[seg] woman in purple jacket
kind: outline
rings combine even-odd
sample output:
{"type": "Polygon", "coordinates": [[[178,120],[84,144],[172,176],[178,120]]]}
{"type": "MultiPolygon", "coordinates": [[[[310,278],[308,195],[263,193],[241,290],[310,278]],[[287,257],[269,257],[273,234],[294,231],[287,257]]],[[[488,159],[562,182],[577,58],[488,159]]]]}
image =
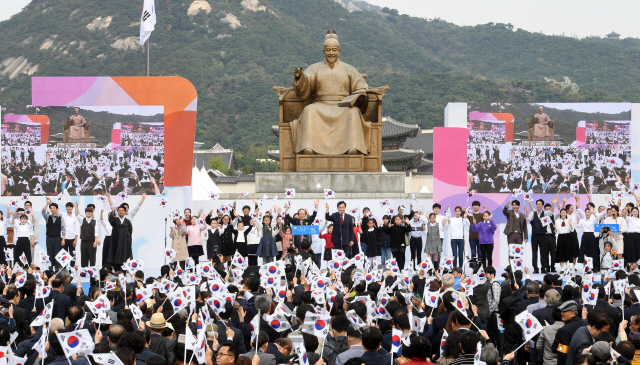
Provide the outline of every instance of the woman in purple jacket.
{"type": "Polygon", "coordinates": [[[482,261],[484,268],[492,266],[492,257],[494,241],[494,233],[497,228],[496,224],[492,220],[493,214],[485,210],[483,214],[483,222],[477,223],[474,217],[473,221],[472,230],[478,234],[482,261]]]}

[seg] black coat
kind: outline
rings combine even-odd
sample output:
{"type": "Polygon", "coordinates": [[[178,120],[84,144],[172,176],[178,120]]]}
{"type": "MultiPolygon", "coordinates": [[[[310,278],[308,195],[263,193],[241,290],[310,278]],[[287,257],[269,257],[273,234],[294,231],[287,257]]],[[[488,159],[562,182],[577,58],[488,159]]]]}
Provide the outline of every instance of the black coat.
{"type": "Polygon", "coordinates": [[[121,222],[119,217],[117,217],[110,213],[109,216],[109,222],[113,228],[111,238],[111,253],[107,262],[120,265],[124,264],[127,260],[133,257],[132,250],[132,225],[130,220],[126,218],[121,222]]]}
{"type": "Polygon", "coordinates": [[[557,358],[558,364],[565,364],[567,360],[567,353],[573,336],[576,331],[581,327],[588,325],[587,321],[575,316],[568,322],[556,332],[556,336],[552,345],[552,352],[557,354],[557,358]]]}
{"type": "MultiPolygon", "coordinates": [[[[594,308],[603,310],[606,312],[610,322],[610,327],[609,331],[615,338],[618,335],[619,325],[622,320],[622,313],[620,307],[614,307],[607,302],[608,301],[604,300],[597,300],[596,304],[595,304],[594,308]]],[[[627,319],[629,320],[632,318],[630,317],[627,319]]]]}
{"type": "MultiPolygon", "coordinates": [[[[298,218],[294,218],[290,217],[288,213],[284,215],[285,225],[313,225],[315,221],[317,213],[317,209],[314,209],[313,214],[309,215],[303,220],[298,218]]],[[[303,239],[308,239],[311,243],[311,238],[307,235],[293,235],[293,245],[298,248],[300,248],[300,245],[303,239]]],[[[334,231],[335,233],[335,228],[334,231]]]]}
{"type": "Polygon", "coordinates": [[[11,306],[15,309],[14,310],[13,318],[15,319],[17,328],[18,336],[15,343],[17,344],[28,338],[31,334],[30,329],[30,325],[31,321],[30,320],[29,313],[24,309],[12,303],[11,302],[11,306]]]}
{"type": "Polygon", "coordinates": [[[176,359],[175,350],[176,341],[161,336],[160,334],[152,333],[150,336],[150,341],[149,348],[152,352],[161,356],[167,360],[167,364],[174,364],[176,359]]]}
{"type": "Polygon", "coordinates": [[[346,213],[344,214],[343,218],[343,222],[341,225],[340,213],[337,212],[330,215],[328,212],[325,217],[327,222],[332,222],[334,227],[332,233],[331,240],[334,244],[336,249],[348,247],[350,242],[356,243],[353,220],[353,217],[346,213]]]}
{"type": "Polygon", "coordinates": [[[53,307],[52,318],[60,318],[64,321],[66,318],[67,309],[73,305],[71,299],[66,295],[54,289],[51,294],[50,298],[55,301],[53,307]]]}
{"type": "Polygon", "coordinates": [[[233,339],[233,343],[241,354],[246,353],[247,351],[244,342],[244,337],[241,330],[234,327],[230,320],[225,322],[219,320],[216,324],[218,327],[218,338],[221,343],[227,341],[227,337],[226,332],[227,326],[233,330],[234,334],[233,339]]]}

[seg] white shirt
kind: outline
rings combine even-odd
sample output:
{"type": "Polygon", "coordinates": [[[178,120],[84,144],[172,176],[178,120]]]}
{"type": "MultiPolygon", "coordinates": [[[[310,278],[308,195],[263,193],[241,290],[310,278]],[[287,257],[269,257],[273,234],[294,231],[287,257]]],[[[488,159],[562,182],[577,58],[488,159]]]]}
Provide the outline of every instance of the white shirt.
{"type": "Polygon", "coordinates": [[[79,236],[79,224],[76,216],[72,214],[70,215],[66,212],[60,216],[62,220],[62,235],[64,239],[75,239],[78,234],[79,236]]]}
{"type": "Polygon", "coordinates": [[[447,224],[449,228],[450,239],[464,239],[464,233],[469,225],[469,220],[465,218],[461,217],[451,217],[447,224]]]}
{"type": "Polygon", "coordinates": [[[25,237],[27,238],[31,238],[29,237],[33,235],[33,224],[29,222],[25,224],[19,223],[13,225],[14,229],[14,242],[16,242],[18,237],[19,238],[25,237]]]}
{"type": "Polygon", "coordinates": [[[104,230],[103,232],[104,232],[105,237],[110,236],[111,236],[112,232],[112,228],[113,228],[107,220],[103,219],[101,219],[100,222],[104,230]]]}
{"type": "Polygon", "coordinates": [[[439,214],[435,216],[436,223],[437,223],[439,228],[440,238],[444,238],[444,225],[441,223],[447,218],[444,216],[439,214]]]}
{"type": "Polygon", "coordinates": [[[0,236],[2,236],[6,238],[7,232],[7,227],[12,225],[7,221],[6,220],[2,220],[1,222],[0,220],[0,236]]]}
{"type": "Polygon", "coordinates": [[[588,220],[586,217],[582,219],[578,222],[576,229],[577,228],[583,231],[583,233],[590,233],[590,232],[594,233],[597,238],[599,236],[599,232],[594,232],[594,226],[598,221],[598,217],[592,214],[588,220]]]}
{"type": "Polygon", "coordinates": [[[561,220],[563,219],[557,218],[555,224],[557,233],[560,234],[564,234],[572,232],[571,227],[569,223],[569,219],[561,220]],[[563,228],[562,224],[563,223],[563,221],[565,223],[563,228]]]}
{"type": "Polygon", "coordinates": [[[631,233],[640,233],[640,218],[628,217],[627,216],[625,220],[626,226],[626,232],[631,233]]]}

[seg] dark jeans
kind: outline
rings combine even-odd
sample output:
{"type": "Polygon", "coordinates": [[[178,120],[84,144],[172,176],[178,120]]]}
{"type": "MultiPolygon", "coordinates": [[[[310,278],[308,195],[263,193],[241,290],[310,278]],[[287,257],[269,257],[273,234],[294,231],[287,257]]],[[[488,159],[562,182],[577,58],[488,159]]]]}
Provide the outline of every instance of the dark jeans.
{"type": "Polygon", "coordinates": [[[451,243],[452,253],[454,257],[453,261],[454,267],[462,267],[463,262],[464,258],[464,239],[451,239],[451,243]]]}
{"type": "Polygon", "coordinates": [[[479,262],[480,261],[481,261],[483,256],[481,253],[479,239],[471,238],[469,238],[469,242],[471,254],[472,257],[477,257],[479,262]]]}
{"type": "Polygon", "coordinates": [[[410,246],[411,258],[413,265],[412,269],[414,268],[422,262],[421,258],[422,250],[422,238],[420,237],[411,237],[410,240],[410,246]]]}
{"type": "Polygon", "coordinates": [[[405,255],[406,246],[401,246],[403,247],[398,248],[396,252],[392,251],[392,255],[395,255],[398,266],[400,270],[404,270],[405,264],[405,259],[406,253],[405,255]]]}
{"type": "Polygon", "coordinates": [[[479,249],[481,253],[481,257],[480,262],[482,262],[484,267],[487,268],[485,267],[493,266],[492,263],[492,257],[494,246],[494,244],[479,244],[479,249]]]}

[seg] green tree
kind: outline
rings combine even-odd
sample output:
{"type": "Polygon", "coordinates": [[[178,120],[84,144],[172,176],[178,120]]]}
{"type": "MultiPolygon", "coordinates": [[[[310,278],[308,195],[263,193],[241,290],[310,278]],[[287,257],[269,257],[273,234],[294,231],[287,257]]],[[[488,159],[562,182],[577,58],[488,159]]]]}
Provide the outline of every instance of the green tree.
{"type": "Polygon", "coordinates": [[[227,173],[227,168],[222,159],[222,156],[214,157],[212,156],[209,161],[208,163],[208,167],[214,170],[218,170],[224,174],[226,175],[227,173]]]}

